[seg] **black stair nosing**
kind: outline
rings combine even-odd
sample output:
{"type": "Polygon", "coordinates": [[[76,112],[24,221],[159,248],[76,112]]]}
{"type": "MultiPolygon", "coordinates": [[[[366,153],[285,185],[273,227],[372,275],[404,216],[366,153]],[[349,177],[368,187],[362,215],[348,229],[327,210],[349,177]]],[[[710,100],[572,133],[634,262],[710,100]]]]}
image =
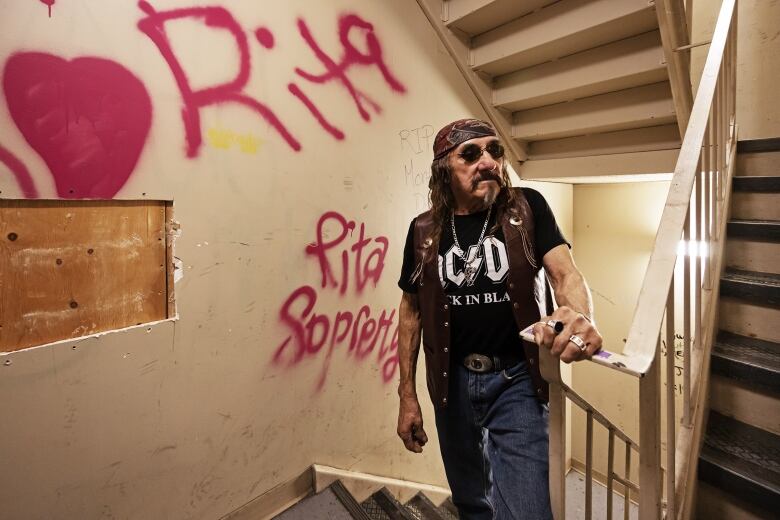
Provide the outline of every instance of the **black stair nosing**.
{"type": "Polygon", "coordinates": [[[412,505],[416,507],[420,510],[423,516],[423,519],[430,520],[445,520],[445,517],[440,512],[435,504],[422,492],[419,492],[407,502],[407,506],[412,505]]]}
{"type": "Polygon", "coordinates": [[[708,417],[707,429],[705,434],[704,445],[715,451],[733,458],[732,462],[741,467],[746,471],[750,471],[759,475],[763,475],[768,485],[775,487],[780,494],[780,435],[715,411],[711,410],[708,417]]]}
{"type": "Polygon", "coordinates": [[[780,343],[739,335],[724,330],[720,330],[713,348],[711,363],[712,372],[721,376],[742,381],[750,385],[766,389],[773,393],[780,394],[780,343]]]}
{"type": "Polygon", "coordinates": [[[699,478],[704,481],[727,492],[733,493],[765,509],[777,511],[780,504],[780,473],[776,470],[780,462],[780,453],[776,448],[780,443],[780,436],[713,411],[709,415],[706,434],[699,461],[699,478]],[[761,463],[753,462],[756,458],[760,459],[761,463]]]}
{"type": "Polygon", "coordinates": [[[775,242],[780,241],[780,221],[766,220],[731,219],[727,224],[727,236],[732,237],[750,238],[758,240],[775,242]]]}
{"type": "Polygon", "coordinates": [[[385,486],[372,495],[378,506],[393,520],[417,520],[401,503],[400,504],[385,486]]]}
{"type": "Polygon", "coordinates": [[[340,502],[347,510],[353,519],[358,520],[371,520],[366,512],[340,480],[335,480],[329,487],[340,502]]]}
{"type": "Polygon", "coordinates": [[[720,355],[716,348],[713,352],[711,360],[711,367],[712,373],[732,379],[741,381],[751,386],[762,388],[780,396],[780,372],[763,366],[743,362],[727,356],[720,355]]]}
{"type": "Polygon", "coordinates": [[[766,193],[775,193],[780,192],[780,176],[736,176],[733,178],[732,189],[735,192],[766,193]]]}
{"type": "Polygon", "coordinates": [[[740,153],[769,152],[776,151],[780,151],[780,138],[761,138],[763,139],[739,140],[737,143],[737,152],[740,153]]]}
{"type": "Polygon", "coordinates": [[[730,268],[723,272],[720,282],[720,296],[732,297],[761,305],[780,306],[780,274],[746,271],[730,268]]]}
{"type": "Polygon", "coordinates": [[[780,496],[774,488],[765,486],[739,471],[734,469],[727,464],[723,464],[721,460],[717,455],[712,457],[711,450],[703,446],[698,465],[698,479],[728,494],[735,495],[757,507],[767,511],[778,511],[780,504],[780,496]]]}

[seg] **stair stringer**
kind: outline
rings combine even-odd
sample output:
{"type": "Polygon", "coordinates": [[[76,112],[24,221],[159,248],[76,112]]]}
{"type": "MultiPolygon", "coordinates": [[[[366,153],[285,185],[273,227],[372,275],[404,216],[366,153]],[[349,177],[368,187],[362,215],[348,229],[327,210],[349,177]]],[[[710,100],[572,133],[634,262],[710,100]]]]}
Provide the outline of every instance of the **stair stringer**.
{"type": "MultiPolygon", "coordinates": [[[[712,313],[702,318],[702,337],[699,348],[703,348],[704,352],[692,357],[694,361],[691,367],[692,388],[690,397],[692,414],[690,427],[681,423],[677,437],[675,458],[676,462],[675,472],[677,513],[677,520],[688,520],[693,518],[697,497],[698,475],[698,462],[707,428],[707,420],[710,411],[709,396],[711,353],[718,334],[718,323],[719,305],[702,302],[702,308],[710,308],[712,313]]],[[[730,206],[729,202],[735,170],[736,146],[734,146],[728,162],[729,170],[727,177],[728,181],[724,189],[725,198],[724,207],[726,212],[721,221],[718,231],[718,239],[715,246],[716,263],[711,272],[712,282],[707,298],[711,301],[718,302],[720,295],[720,277],[726,266],[725,256],[726,228],[729,218],[730,206]]],[[[739,127],[735,126],[733,140],[737,139],[739,127]]]]}

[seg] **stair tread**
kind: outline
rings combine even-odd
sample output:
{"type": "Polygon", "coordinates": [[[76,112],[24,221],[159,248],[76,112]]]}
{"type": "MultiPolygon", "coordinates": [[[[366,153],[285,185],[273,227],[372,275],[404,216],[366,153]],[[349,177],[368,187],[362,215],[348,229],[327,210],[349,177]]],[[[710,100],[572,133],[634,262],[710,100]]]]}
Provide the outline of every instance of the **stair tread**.
{"type": "Polygon", "coordinates": [[[749,480],[780,495],[780,436],[746,424],[713,411],[710,415],[701,458],[741,478],[749,480]]]}
{"type": "Polygon", "coordinates": [[[780,372],[780,344],[773,342],[760,339],[743,336],[726,331],[720,331],[715,346],[715,351],[718,355],[732,359],[736,361],[759,365],[773,371],[780,372]]]}
{"type": "Polygon", "coordinates": [[[780,221],[776,220],[770,220],[748,219],[730,219],[729,222],[732,223],[746,224],[765,225],[776,225],[780,224],[780,221]]]}
{"type": "Polygon", "coordinates": [[[372,519],[391,520],[416,520],[415,516],[402,504],[396,500],[386,487],[383,487],[368,498],[361,505],[366,512],[372,519]]]}
{"type": "Polygon", "coordinates": [[[445,518],[439,510],[422,492],[418,492],[418,494],[411,498],[405,505],[405,506],[417,520],[445,520],[445,518]]]}
{"type": "Polygon", "coordinates": [[[742,219],[732,219],[728,221],[727,230],[728,237],[739,237],[739,238],[765,242],[776,242],[780,241],[780,221],[774,220],[742,219]]]}
{"type": "Polygon", "coordinates": [[[769,193],[780,192],[780,176],[737,176],[733,178],[733,191],[740,192],[760,192],[769,193]]]}
{"type": "Polygon", "coordinates": [[[745,381],[752,386],[759,386],[776,392],[780,391],[780,343],[744,336],[721,330],[713,347],[711,371],[722,376],[745,381]]]}
{"type": "Polygon", "coordinates": [[[728,268],[723,274],[721,279],[735,282],[768,285],[780,288],[780,274],[755,272],[756,271],[748,271],[731,268],[728,268]]]}

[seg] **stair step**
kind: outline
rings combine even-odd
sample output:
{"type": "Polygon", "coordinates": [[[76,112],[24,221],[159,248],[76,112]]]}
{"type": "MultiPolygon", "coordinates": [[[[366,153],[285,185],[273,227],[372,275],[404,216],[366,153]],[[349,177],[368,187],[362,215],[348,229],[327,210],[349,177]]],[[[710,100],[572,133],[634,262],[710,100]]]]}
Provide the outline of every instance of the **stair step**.
{"type": "Polygon", "coordinates": [[[728,269],[722,274],[720,285],[720,296],[729,296],[761,305],[780,306],[780,275],[774,274],[728,269]]]}
{"type": "Polygon", "coordinates": [[[780,321],[780,307],[760,305],[737,298],[725,296],[721,293],[718,304],[719,328],[744,336],[755,337],[766,340],[780,343],[780,329],[777,325],[780,321]]]}
{"type": "Polygon", "coordinates": [[[699,479],[724,491],[738,496],[768,511],[777,512],[780,507],[780,436],[748,425],[711,411],[699,463],[699,479]]]}
{"type": "Polygon", "coordinates": [[[330,520],[370,520],[366,513],[338,480],[317,494],[308,496],[280,514],[274,517],[274,520],[309,520],[319,518],[326,518],[330,520]]]}
{"type": "Polygon", "coordinates": [[[498,27],[473,38],[471,52],[472,68],[492,76],[497,76],[536,65],[656,29],[658,25],[654,8],[645,0],[563,0],[498,27]]]}
{"type": "Polygon", "coordinates": [[[732,187],[735,192],[747,192],[776,193],[780,192],[780,176],[749,176],[747,175],[734,177],[732,187]]]}
{"type": "Polygon", "coordinates": [[[714,346],[711,362],[712,371],[723,376],[741,380],[753,385],[759,385],[780,394],[780,344],[739,335],[726,331],[720,331],[714,346]]]}
{"type": "Polygon", "coordinates": [[[557,1],[559,0],[524,0],[520,2],[516,0],[448,0],[445,4],[447,11],[447,19],[444,23],[447,27],[461,31],[469,36],[473,36],[483,33],[557,1]]]}
{"type": "MultiPolygon", "coordinates": [[[[736,191],[731,195],[730,206],[730,219],[780,221],[780,193],[766,192],[740,191],[736,191]]],[[[763,177],[763,179],[774,179],[774,177],[763,177]]]]}
{"type": "Polygon", "coordinates": [[[576,183],[601,182],[620,182],[621,178],[630,176],[631,182],[671,180],[671,174],[657,173],[673,171],[679,155],[679,149],[674,149],[579,157],[573,157],[539,160],[529,160],[520,166],[518,173],[523,180],[548,180],[557,182],[576,183]]]}
{"type": "Polygon", "coordinates": [[[532,142],[528,148],[528,158],[532,160],[619,154],[633,152],[679,149],[681,144],[677,124],[665,125],[580,136],[532,142]]]}
{"type": "Polygon", "coordinates": [[[408,509],[407,509],[392,495],[388,489],[384,487],[373,494],[361,504],[366,513],[371,519],[386,520],[417,520],[408,509]]]}
{"type": "Polygon", "coordinates": [[[419,493],[406,502],[405,506],[417,520],[447,520],[447,517],[443,516],[441,512],[423,493],[419,492],[419,493]]]}
{"type": "Polygon", "coordinates": [[[652,31],[575,54],[498,77],[494,81],[493,105],[513,111],[529,109],[663,81],[668,78],[659,31],[652,31]]]}
{"type": "Polygon", "coordinates": [[[737,144],[737,153],[765,152],[776,151],[780,151],[780,138],[765,138],[763,139],[739,140],[737,144]]]}
{"type": "Polygon", "coordinates": [[[776,176],[780,175],[780,151],[763,151],[761,152],[754,152],[738,153],[736,167],[735,178],[743,176],[776,176]]]}
{"type": "Polygon", "coordinates": [[[726,267],[743,270],[780,274],[780,242],[773,242],[730,237],[726,242],[726,267]]]}
{"type": "Polygon", "coordinates": [[[768,220],[754,220],[732,219],[727,223],[727,233],[729,237],[742,237],[776,242],[780,241],[780,221],[768,220]]]}
{"type": "Polygon", "coordinates": [[[652,84],[584,98],[569,102],[515,112],[513,124],[513,136],[517,139],[525,141],[536,141],[639,128],[674,123],[676,116],[673,100],[669,83],[665,81],[652,84]]]}

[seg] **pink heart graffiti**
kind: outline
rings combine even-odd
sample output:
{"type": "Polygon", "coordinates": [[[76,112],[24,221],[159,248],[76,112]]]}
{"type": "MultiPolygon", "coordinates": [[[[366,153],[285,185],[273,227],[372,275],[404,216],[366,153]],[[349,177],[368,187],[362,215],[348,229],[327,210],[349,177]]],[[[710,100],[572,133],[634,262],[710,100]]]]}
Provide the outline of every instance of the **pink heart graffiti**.
{"type": "Polygon", "coordinates": [[[4,68],[3,88],[11,116],[27,142],[43,158],[54,178],[58,195],[62,198],[112,198],[123,186],[135,168],[150,128],[152,113],[151,101],[145,87],[138,78],[121,65],[111,60],[92,57],[81,57],[68,61],[47,53],[17,53],[9,58],[4,68]]]}

